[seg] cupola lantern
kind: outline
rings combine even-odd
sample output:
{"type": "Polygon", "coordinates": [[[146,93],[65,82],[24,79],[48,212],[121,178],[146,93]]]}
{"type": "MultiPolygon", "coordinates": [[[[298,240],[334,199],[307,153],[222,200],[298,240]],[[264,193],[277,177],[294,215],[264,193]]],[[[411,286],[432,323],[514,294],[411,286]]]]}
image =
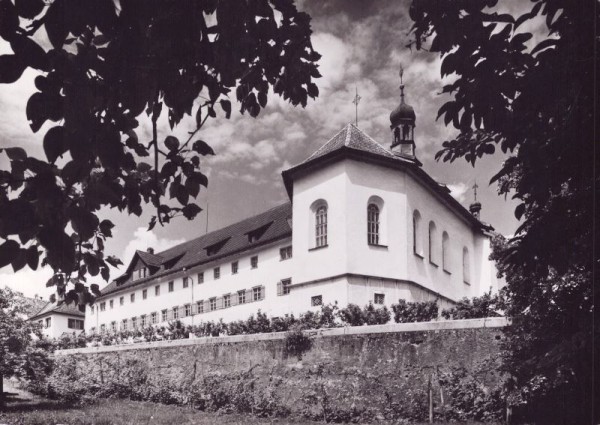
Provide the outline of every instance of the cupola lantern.
{"type": "Polygon", "coordinates": [[[402,156],[414,159],[415,153],[414,132],[416,117],[413,107],[405,103],[404,87],[403,80],[403,69],[401,66],[399,74],[401,85],[400,84],[401,98],[400,104],[390,114],[391,129],[393,133],[393,139],[391,147],[392,152],[402,156]]]}

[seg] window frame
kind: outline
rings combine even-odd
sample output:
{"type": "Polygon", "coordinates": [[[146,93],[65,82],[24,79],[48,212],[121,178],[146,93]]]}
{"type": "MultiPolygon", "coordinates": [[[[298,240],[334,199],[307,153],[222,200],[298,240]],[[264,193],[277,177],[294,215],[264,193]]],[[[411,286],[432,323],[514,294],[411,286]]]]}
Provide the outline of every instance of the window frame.
{"type": "Polygon", "coordinates": [[[160,296],[160,286],[162,285],[155,285],[154,290],[155,288],[155,296],[160,296]]]}
{"type": "Polygon", "coordinates": [[[238,292],[237,290],[238,300],[238,305],[245,304],[246,304],[246,290],[239,290],[238,292]]]}
{"type": "Polygon", "coordinates": [[[287,246],[280,248],[280,261],[285,261],[291,259],[293,255],[292,246],[293,245],[288,245],[290,246],[287,246]]]}
{"type": "Polygon", "coordinates": [[[197,278],[198,282],[196,283],[200,284],[204,283],[204,271],[197,273],[197,278]]]}
{"type": "Polygon", "coordinates": [[[182,288],[184,289],[189,287],[189,281],[187,276],[185,276],[184,278],[183,276],[182,283],[182,288]]]}
{"type": "Polygon", "coordinates": [[[251,269],[257,269],[258,267],[258,262],[259,260],[258,255],[257,255],[250,257],[250,261],[251,269]]]}
{"type": "Polygon", "coordinates": [[[315,248],[322,248],[328,246],[328,206],[325,204],[321,204],[316,207],[316,209],[314,214],[315,218],[315,248]]]}
{"type": "Polygon", "coordinates": [[[367,207],[367,235],[368,245],[376,246],[380,246],[380,208],[376,203],[370,202],[367,207]]]}
{"type": "Polygon", "coordinates": [[[311,307],[318,307],[323,305],[323,296],[321,295],[314,295],[316,296],[311,296],[311,307]]]}
{"type": "Polygon", "coordinates": [[[231,263],[231,271],[232,275],[237,274],[238,274],[239,268],[239,261],[235,261],[231,263]]]}
{"type": "Polygon", "coordinates": [[[174,292],[174,282],[173,280],[168,282],[168,291],[169,293],[174,292]]]}
{"type": "Polygon", "coordinates": [[[385,293],[374,293],[373,303],[377,305],[385,305],[385,293]]]}
{"type": "Polygon", "coordinates": [[[220,266],[216,266],[218,267],[213,268],[213,279],[216,280],[220,279],[220,266]]]}

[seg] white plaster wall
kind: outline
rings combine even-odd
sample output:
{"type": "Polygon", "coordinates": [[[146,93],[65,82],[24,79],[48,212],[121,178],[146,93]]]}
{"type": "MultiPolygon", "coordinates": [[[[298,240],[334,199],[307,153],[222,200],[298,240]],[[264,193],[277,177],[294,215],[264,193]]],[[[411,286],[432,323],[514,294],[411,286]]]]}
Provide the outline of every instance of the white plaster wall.
{"type": "Polygon", "coordinates": [[[316,306],[311,306],[311,300],[313,296],[322,295],[323,305],[337,303],[340,308],[345,307],[348,303],[348,279],[344,277],[340,277],[310,284],[302,285],[291,288],[291,293],[287,297],[289,301],[290,312],[297,317],[301,314],[310,311],[320,311],[322,307],[316,306]]]}
{"type": "Polygon", "coordinates": [[[79,333],[83,330],[72,329],[68,327],[68,319],[84,320],[84,318],[75,316],[70,316],[62,314],[51,314],[41,318],[37,318],[34,322],[37,323],[41,320],[42,322],[42,331],[43,335],[49,338],[58,338],[64,333],[72,334],[73,333],[79,333]],[[50,327],[46,328],[45,325],[47,317],[51,317],[51,322],[50,327]]]}
{"type": "Polygon", "coordinates": [[[293,191],[293,248],[294,254],[293,274],[295,282],[304,282],[345,273],[347,269],[347,258],[348,254],[347,245],[346,224],[348,212],[346,208],[346,196],[347,185],[346,162],[338,162],[325,168],[315,171],[308,175],[295,180],[293,191]],[[311,204],[320,199],[325,199],[328,205],[328,246],[320,249],[311,250],[314,246],[314,230],[311,224],[311,204]]]}
{"type": "Polygon", "coordinates": [[[149,324],[151,312],[158,312],[159,324],[166,324],[160,321],[160,312],[164,309],[170,310],[174,307],[184,305],[188,303],[193,304],[200,300],[207,300],[212,297],[219,297],[228,293],[236,296],[238,290],[245,290],[261,285],[265,287],[265,300],[230,307],[185,318],[180,315],[180,320],[187,324],[197,324],[203,321],[214,321],[222,318],[226,321],[245,319],[259,309],[271,316],[284,314],[288,307],[286,297],[277,296],[277,284],[281,279],[292,278],[292,259],[281,261],[279,249],[291,245],[291,237],[257,252],[241,255],[235,259],[239,265],[238,273],[234,275],[231,271],[231,260],[210,264],[156,280],[152,280],[145,284],[107,297],[95,302],[93,315],[88,310],[87,332],[93,327],[100,331],[100,324],[106,324],[106,329],[110,330],[110,323],[115,320],[119,329],[122,320],[137,317],[138,323],[141,315],[145,314],[149,324]],[[250,257],[258,255],[258,266],[255,270],[250,268],[250,257]],[[220,265],[221,277],[216,281],[213,277],[213,268],[220,265]],[[183,288],[183,276],[191,277],[189,288],[183,288]],[[198,284],[197,273],[204,270],[204,283],[198,284]],[[168,292],[168,283],[174,280],[174,292],[168,292]],[[106,312],[99,311],[100,302],[106,302],[106,312]],[[154,287],[160,284],[160,296],[155,296],[154,287]],[[148,290],[147,300],[142,299],[143,288],[148,290]],[[134,303],[129,302],[132,291],[136,294],[134,303]],[[124,296],[124,306],[119,305],[120,296],[124,296]],[[115,304],[112,310],[109,305],[111,298],[115,304]]]}

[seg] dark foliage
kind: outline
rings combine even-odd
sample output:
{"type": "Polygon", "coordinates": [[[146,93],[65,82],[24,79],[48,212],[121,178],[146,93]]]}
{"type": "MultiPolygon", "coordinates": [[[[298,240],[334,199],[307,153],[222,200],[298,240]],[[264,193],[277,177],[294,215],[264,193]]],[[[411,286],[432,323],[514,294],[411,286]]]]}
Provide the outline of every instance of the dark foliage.
{"type": "Polygon", "coordinates": [[[202,209],[193,201],[208,181],[200,166],[202,156],[215,154],[199,134],[208,118],[230,118],[234,99],[240,104],[240,112],[256,117],[266,105],[270,89],[294,105],[306,106],[308,98],[319,95],[313,79],[320,77],[316,63],[321,56],[311,46],[310,16],[297,10],[292,0],[216,1],[166,0],[21,1],[0,0],[0,36],[11,45],[14,54],[0,56],[0,83],[13,84],[29,66],[41,73],[35,80],[36,92],[30,96],[25,113],[33,132],[38,132],[46,122],[56,123],[44,134],[43,146],[47,160],[32,158],[22,147],[1,148],[0,152],[9,158],[10,168],[0,171],[0,268],[11,265],[15,272],[27,265],[33,269],[47,264],[57,273],[46,285],[56,286],[59,299],[83,305],[92,302],[99,289],[97,285],[86,286],[87,278],[100,276],[109,281],[109,266],[121,264],[118,258],[104,255],[104,241],[112,235],[113,223],[98,216],[101,208],[113,208],[139,216],[147,203],[156,210],[149,227],[182,216],[192,220],[202,209]],[[172,130],[186,116],[195,118],[196,128],[185,141],[168,134],[158,136],[156,121],[165,114],[172,130]],[[139,140],[139,118],[144,112],[151,119],[153,128],[152,140],[139,140]],[[40,45],[44,31],[52,48],[46,52],[40,45]]]}
{"type": "Polygon", "coordinates": [[[391,306],[394,313],[394,319],[396,323],[401,323],[418,322],[435,320],[438,316],[438,306],[436,301],[416,302],[407,302],[401,298],[398,303],[391,306]]]}
{"type": "Polygon", "coordinates": [[[472,299],[464,298],[458,301],[454,307],[442,310],[441,315],[443,318],[456,320],[461,319],[469,319],[493,317],[500,316],[498,312],[501,306],[501,304],[498,295],[491,295],[491,292],[479,297],[473,297],[472,299]]]}

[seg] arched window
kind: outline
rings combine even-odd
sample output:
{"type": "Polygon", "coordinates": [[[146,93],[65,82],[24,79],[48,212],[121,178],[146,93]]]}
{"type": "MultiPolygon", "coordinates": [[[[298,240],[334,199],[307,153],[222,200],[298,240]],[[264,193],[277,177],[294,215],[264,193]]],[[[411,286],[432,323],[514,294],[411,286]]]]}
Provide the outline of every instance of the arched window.
{"type": "Polygon", "coordinates": [[[418,255],[422,257],[423,252],[422,248],[421,231],[421,215],[416,209],[413,213],[413,252],[418,255]]]}
{"type": "Polygon", "coordinates": [[[450,256],[449,247],[449,236],[448,234],[445,230],[442,235],[442,262],[443,270],[447,272],[450,272],[450,267],[449,254],[450,256]]]}
{"type": "Polygon", "coordinates": [[[467,248],[468,247],[463,247],[463,281],[468,284],[470,284],[470,259],[469,252],[467,248]]]}
{"type": "Polygon", "coordinates": [[[315,216],[315,247],[322,247],[327,245],[327,205],[321,205],[316,209],[315,216]]]}
{"type": "Polygon", "coordinates": [[[379,239],[380,225],[380,209],[376,204],[372,203],[368,205],[367,211],[368,227],[367,225],[368,237],[368,245],[379,245],[380,243],[379,239]]]}
{"type": "Polygon", "coordinates": [[[428,236],[429,234],[429,260],[431,264],[437,265],[438,261],[438,242],[437,229],[435,224],[432,220],[429,223],[428,236]]]}

